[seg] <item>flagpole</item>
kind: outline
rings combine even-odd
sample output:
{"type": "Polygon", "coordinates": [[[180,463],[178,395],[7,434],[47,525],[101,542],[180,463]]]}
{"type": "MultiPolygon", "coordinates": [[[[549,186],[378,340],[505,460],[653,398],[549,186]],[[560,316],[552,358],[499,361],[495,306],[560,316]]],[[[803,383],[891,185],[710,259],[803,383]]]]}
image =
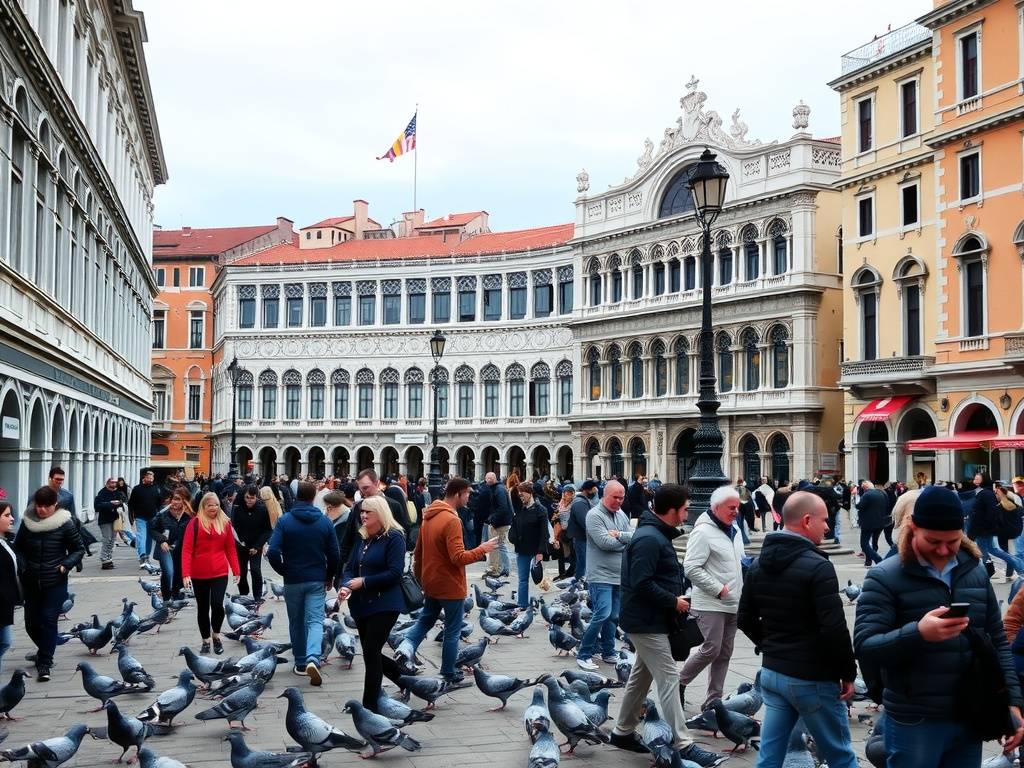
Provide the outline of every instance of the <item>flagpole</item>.
{"type": "Polygon", "coordinates": [[[414,216],[417,209],[417,193],[418,171],[418,104],[417,102],[414,114],[416,121],[417,147],[413,149],[414,155],[414,182],[413,209],[414,216]]]}

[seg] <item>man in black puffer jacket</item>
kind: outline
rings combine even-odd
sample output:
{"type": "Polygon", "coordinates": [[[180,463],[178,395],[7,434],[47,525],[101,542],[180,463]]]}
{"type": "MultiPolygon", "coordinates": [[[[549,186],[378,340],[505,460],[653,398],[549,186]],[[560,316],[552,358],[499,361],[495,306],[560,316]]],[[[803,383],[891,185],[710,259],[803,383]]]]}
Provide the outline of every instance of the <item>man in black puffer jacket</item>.
{"type": "Polygon", "coordinates": [[[273,531],[265,504],[259,498],[259,488],[254,485],[248,485],[243,493],[237,494],[231,515],[232,528],[236,539],[236,547],[240,571],[238,585],[240,595],[249,595],[248,576],[251,576],[253,596],[258,602],[262,600],[263,589],[262,564],[263,550],[269,541],[273,531]]]}
{"type": "Polygon", "coordinates": [[[851,748],[846,702],[853,697],[856,664],[841,601],[835,569],[819,546],[828,528],[828,509],[819,495],[797,491],[788,498],[783,509],[784,530],[766,536],[761,553],[749,570],[741,596],[737,618],[738,626],[751,640],[764,659],[759,681],[768,710],[762,728],[760,763],[771,766],[783,765],[791,732],[801,716],[823,759],[833,768],[857,768],[857,759],[851,748]]]}
{"type": "MultiPolygon", "coordinates": [[[[995,649],[1010,697],[1010,714],[1021,724],[1021,693],[1003,627],[1000,608],[985,569],[980,567],[978,547],[962,533],[963,515],[957,494],[937,486],[928,486],[917,497],[910,520],[904,523],[898,544],[899,557],[889,558],[868,572],[858,601],[853,644],[862,666],[880,671],[886,715],[885,739],[889,768],[980,765],[982,741],[964,722],[963,707],[973,703],[958,701],[957,690],[973,661],[972,645],[965,630],[986,634],[995,649]],[[966,618],[944,618],[950,603],[969,603],[966,618]]],[[[1016,748],[1024,735],[1024,725],[1019,725],[1014,733],[1002,743],[1006,752],[1016,748]]]]}

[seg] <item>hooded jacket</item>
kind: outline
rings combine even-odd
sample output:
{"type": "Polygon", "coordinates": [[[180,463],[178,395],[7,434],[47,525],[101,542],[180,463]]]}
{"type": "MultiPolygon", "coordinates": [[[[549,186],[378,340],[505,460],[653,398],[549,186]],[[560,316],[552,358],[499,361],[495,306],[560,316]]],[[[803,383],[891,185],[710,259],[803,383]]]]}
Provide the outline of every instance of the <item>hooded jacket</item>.
{"type": "Polygon", "coordinates": [[[312,583],[327,584],[340,569],[340,559],[338,543],[333,524],[327,516],[312,504],[297,501],[290,511],[280,518],[270,539],[267,558],[273,569],[284,577],[285,584],[312,583]]]}
{"type": "Polygon", "coordinates": [[[537,554],[546,554],[548,545],[548,525],[547,514],[535,497],[529,506],[524,506],[519,500],[517,495],[514,504],[514,513],[510,532],[514,541],[514,549],[517,554],[533,556],[537,554]]]}
{"type": "Polygon", "coordinates": [[[732,535],[726,533],[709,510],[698,518],[688,538],[684,564],[684,573],[694,586],[691,596],[691,610],[698,611],[736,613],[743,584],[741,561],[744,556],[742,541],[736,529],[732,527],[732,535]],[[724,597],[718,598],[723,586],[727,586],[729,591],[724,597]]]}
{"type": "Polygon", "coordinates": [[[743,587],[737,618],[738,628],[748,636],[762,656],[764,668],[789,676],[805,680],[836,682],[855,680],[856,667],[851,640],[840,596],[836,573],[826,554],[805,537],[787,532],[776,532],[765,538],[760,556],[752,564],[743,587]]]}
{"type": "Polygon", "coordinates": [[[481,562],[487,558],[481,547],[468,550],[464,548],[462,524],[454,509],[443,500],[436,500],[426,507],[414,553],[414,573],[421,585],[424,595],[439,600],[460,600],[466,597],[468,590],[464,567],[474,562],[481,562]]]}
{"type": "Polygon", "coordinates": [[[246,504],[243,495],[239,494],[231,514],[231,520],[236,539],[240,546],[247,549],[256,549],[262,551],[263,546],[269,541],[273,530],[265,504],[259,499],[251,509],[246,504]]]}
{"type": "Polygon", "coordinates": [[[15,538],[14,549],[23,557],[24,569],[23,582],[33,582],[41,588],[51,587],[66,583],[69,571],[80,563],[85,553],[85,549],[70,510],[58,508],[54,514],[41,520],[33,506],[24,513],[15,538]],[[65,568],[62,574],[59,569],[60,565],[65,568]]]}
{"type": "Polygon", "coordinates": [[[619,624],[623,630],[630,633],[653,634],[667,634],[670,620],[675,614],[676,598],[683,594],[683,575],[672,541],[681,534],[680,530],[664,523],[651,510],[645,510],[640,518],[637,527],[622,557],[621,578],[622,591],[619,624]]]}

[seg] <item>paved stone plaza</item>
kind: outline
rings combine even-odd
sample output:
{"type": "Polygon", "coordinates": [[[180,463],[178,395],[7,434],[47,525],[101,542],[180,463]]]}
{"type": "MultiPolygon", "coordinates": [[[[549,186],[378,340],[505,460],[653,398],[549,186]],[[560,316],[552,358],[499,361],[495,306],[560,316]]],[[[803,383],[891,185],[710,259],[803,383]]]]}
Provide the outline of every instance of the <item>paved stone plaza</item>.
{"type": "MultiPolygon", "coordinates": [[[[474,686],[439,700],[434,721],[409,726],[407,731],[424,745],[419,753],[391,750],[376,759],[397,768],[444,768],[459,766],[525,766],[530,746],[520,718],[531,697],[529,689],[513,695],[505,712],[486,712],[499,703],[482,695],[474,686]]],[[[52,682],[43,685],[28,679],[28,695],[15,712],[26,720],[10,724],[6,748],[61,733],[76,722],[105,726],[105,713],[85,714],[97,704],[85,695],[74,665],[88,659],[99,672],[118,678],[115,656],[103,652],[93,659],[76,639],[58,648],[52,682]]],[[[359,654],[351,671],[332,663],[325,668],[325,685],[317,690],[282,664],[264,696],[265,702],[246,723],[255,730],[245,736],[250,747],[281,751],[292,743],[284,728],[285,700],[274,698],[287,686],[296,685],[303,691],[308,709],[354,736],[352,718],[340,710],[348,698],[360,699],[363,668],[359,654]]],[[[135,613],[146,615],[150,602],[137,583],[139,572],[133,550],[119,546],[115,552],[116,571],[100,575],[98,557],[87,558],[83,574],[75,574],[71,583],[78,600],[65,627],[98,613],[102,621],[116,617],[125,594],[139,603],[135,613]]],[[[114,699],[123,711],[134,716],[147,707],[161,690],[171,687],[184,662],[176,653],[183,644],[199,649],[194,609],[189,608],[160,632],[133,637],[131,650],[158,682],[152,694],[125,695],[114,699]]],[[[214,704],[199,698],[176,722],[183,724],[172,735],[149,739],[149,748],[193,766],[228,764],[227,724],[222,720],[200,723],[193,714],[214,704]]],[[[540,615],[524,639],[504,638],[489,647],[484,658],[486,669],[530,678],[575,666],[574,659],[555,658],[540,615]]],[[[581,745],[569,764],[647,767],[646,758],[605,746],[598,747],[581,745]]],[[[728,689],[752,679],[761,665],[748,640],[739,634],[728,680],[728,689]]],[[[111,743],[87,738],[71,766],[100,766],[116,758],[121,749],[111,743]]],[[[16,616],[14,646],[4,658],[4,683],[31,647],[22,628],[20,610],[16,616]]],[[[834,558],[842,584],[863,579],[862,560],[848,553],[834,558]]],[[[264,610],[276,614],[268,639],[288,641],[285,603],[271,599],[264,610]]],[[[855,704],[851,728],[857,754],[862,757],[867,728],[855,716],[869,711],[864,704],[855,704]]],[[[441,650],[432,633],[420,648],[428,664],[423,674],[435,674],[441,650]]],[[[357,763],[354,753],[334,752],[323,756],[322,764],[357,763]]],[[[694,734],[707,749],[723,750],[732,744],[705,734],[694,734]]],[[[691,684],[688,702],[699,702],[704,696],[705,675],[691,684]]],[[[740,754],[728,761],[733,766],[753,766],[757,756],[740,754]]],[[[245,655],[240,645],[227,639],[225,657],[245,655]]],[[[610,714],[616,716],[621,695],[611,699],[610,714]]],[[[1004,600],[1009,586],[998,583],[995,590],[1004,600]]],[[[483,565],[470,568],[471,579],[478,579],[483,565]]],[[[614,677],[614,669],[602,664],[602,673],[614,677]]],[[[852,627],[853,607],[847,606],[847,619],[852,627]]],[[[985,754],[995,754],[996,746],[989,744],[985,754]]],[[[424,703],[414,698],[411,704],[421,708],[424,703]]],[[[477,625],[476,608],[470,620],[477,625]]],[[[477,626],[471,639],[481,635],[477,626]]]]}

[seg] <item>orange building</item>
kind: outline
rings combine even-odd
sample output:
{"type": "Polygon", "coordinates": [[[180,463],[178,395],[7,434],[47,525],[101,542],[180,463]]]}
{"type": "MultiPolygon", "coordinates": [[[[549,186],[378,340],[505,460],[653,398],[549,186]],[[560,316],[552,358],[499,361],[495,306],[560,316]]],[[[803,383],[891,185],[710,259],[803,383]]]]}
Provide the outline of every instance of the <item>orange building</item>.
{"type": "Polygon", "coordinates": [[[928,373],[935,376],[939,411],[936,437],[910,441],[906,449],[913,454],[934,453],[937,478],[960,480],[984,468],[1003,480],[1024,470],[1024,291],[1021,284],[1024,255],[1024,141],[1024,6],[1017,0],[944,0],[918,20],[933,32],[932,56],[935,69],[935,121],[925,141],[934,151],[938,226],[936,271],[940,281],[934,294],[938,309],[934,365],[928,373]]]}
{"type": "Polygon", "coordinates": [[[154,302],[152,328],[152,386],[154,414],[152,429],[151,464],[160,474],[182,469],[188,474],[195,472],[211,473],[210,436],[213,386],[214,304],[210,289],[220,268],[227,262],[294,239],[293,222],[279,217],[275,225],[230,228],[154,230],[153,266],[160,293],[154,302]]]}

